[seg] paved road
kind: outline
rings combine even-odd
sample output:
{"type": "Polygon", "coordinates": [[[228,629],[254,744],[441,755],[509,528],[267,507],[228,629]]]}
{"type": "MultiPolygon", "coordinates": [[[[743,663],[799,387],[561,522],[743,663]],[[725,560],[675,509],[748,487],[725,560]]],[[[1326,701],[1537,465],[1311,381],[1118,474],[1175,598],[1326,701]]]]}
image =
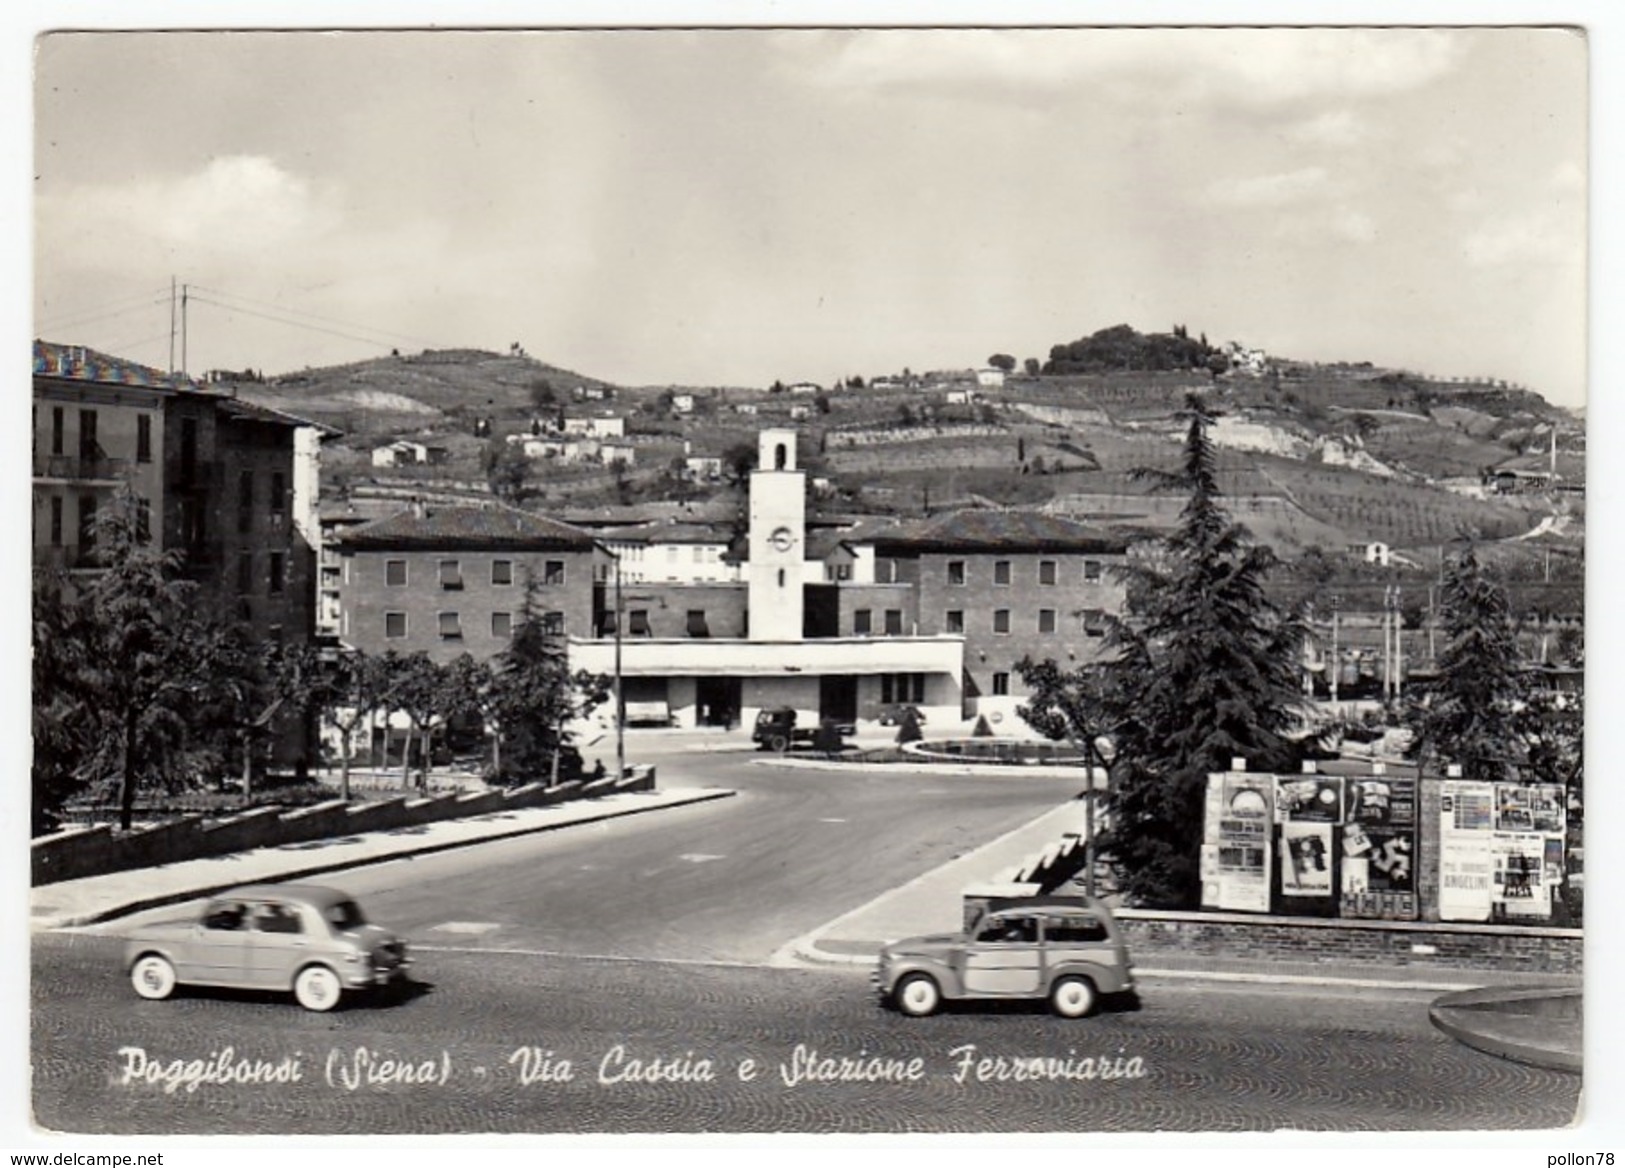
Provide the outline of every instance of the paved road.
{"type": "Polygon", "coordinates": [[[1039,1010],[971,1010],[913,1022],[876,1007],[861,969],[770,969],[766,960],[790,939],[1026,821],[1071,794],[1052,777],[1019,773],[981,778],[756,767],[748,755],[674,755],[659,764],[668,781],[736,787],[734,799],[350,871],[335,879],[418,945],[423,994],[314,1016],[277,997],[198,992],[163,1004],[137,1001],[118,970],[118,923],[94,931],[36,936],[33,951],[32,1063],[35,1116],[46,1127],[85,1132],[896,1131],[1383,1129],[1566,1125],[1575,1116],[1579,1079],[1499,1061],[1457,1045],[1427,1025],[1426,994],[1152,983],[1144,1012],[1063,1024],[1039,1010]],[[921,1061],[916,1081],[785,1083],[781,1071],[799,1046],[824,1055],[921,1061]],[[300,1075],[298,1081],[163,1088],[166,1070],[225,1050],[300,1075]],[[980,1081],[958,1063],[969,1046],[979,1057],[1071,1059],[1072,1080],[980,1081]],[[708,1059],[715,1081],[626,1082],[631,1060],[652,1060],[691,1075],[708,1059]],[[345,1084],[371,1058],[403,1061],[420,1082],[345,1084]],[[571,1062],[569,1082],[540,1078],[546,1060],[571,1062]],[[760,1078],[740,1083],[738,1064],[756,1059],[760,1078]],[[124,1080],[144,1056],[154,1080],[124,1080]]]}
{"type": "MultiPolygon", "coordinates": [[[[755,764],[750,754],[672,755],[659,761],[661,781],[679,785],[722,785],[739,790],[734,798],[353,870],[329,878],[361,899],[371,915],[415,940],[439,944],[646,957],[764,961],[785,942],[1033,818],[1075,793],[1065,781],[1026,774],[978,777],[785,768],[755,764]]],[[[177,915],[169,908],[142,915],[138,921],[177,915]]]]}
{"type": "Polygon", "coordinates": [[[420,996],[314,1016],[273,996],[198,992],[159,1004],[136,1000],[116,971],[115,939],[56,935],[38,939],[34,952],[33,1068],[36,1118],[46,1128],[79,1132],[697,1132],[1124,1131],[1368,1130],[1562,1126],[1575,1116],[1580,1080],[1479,1055],[1432,1030],[1425,1019],[1426,994],[1150,984],[1143,1011],[1065,1023],[1035,1009],[960,1010],[924,1020],[908,1020],[874,1004],[863,972],[529,956],[517,953],[423,953],[417,973],[428,986],[420,996]],[[163,1076],[176,1060],[211,1060],[228,1045],[232,1056],[300,1071],[298,1082],[202,1085],[166,1093],[163,1076]],[[799,1045],[825,1058],[883,1058],[892,1069],[920,1059],[917,1081],[785,1083],[799,1045]],[[974,1065],[965,1073],[965,1046],[976,1057],[1070,1059],[1075,1080],[981,1081],[974,1065]],[[636,1082],[627,1078],[635,1059],[694,1074],[707,1059],[715,1081],[636,1082]],[[386,1058],[404,1062],[428,1081],[369,1084],[345,1079],[386,1058]],[[571,1081],[545,1081],[539,1073],[568,1061],[571,1081]],[[756,1059],[758,1078],[739,1082],[739,1064],[756,1059]]]}

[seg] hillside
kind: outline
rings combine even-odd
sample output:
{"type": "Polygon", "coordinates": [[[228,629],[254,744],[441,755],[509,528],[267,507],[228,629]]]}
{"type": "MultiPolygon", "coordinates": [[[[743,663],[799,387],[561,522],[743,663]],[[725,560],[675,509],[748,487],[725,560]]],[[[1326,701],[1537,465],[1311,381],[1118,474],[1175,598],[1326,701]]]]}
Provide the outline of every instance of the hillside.
{"type": "MultiPolygon", "coordinates": [[[[718,457],[753,440],[762,426],[790,426],[802,432],[802,461],[826,498],[849,510],[912,515],[959,505],[1042,506],[1143,531],[1166,526],[1176,513],[1132,472],[1177,465],[1185,396],[1200,391],[1222,415],[1211,436],[1220,450],[1221,482],[1239,519],[1284,554],[1381,542],[1417,559],[1462,536],[1504,542],[1514,558],[1583,550],[1584,421],[1529,391],[1488,381],[1446,382],[1360,364],[1312,365],[1171,336],[1156,343],[1173,353],[1208,354],[1212,368],[1164,368],[1012,375],[1000,386],[979,385],[974,371],[875,378],[874,385],[781,391],[736,387],[620,387],[513,352],[433,351],[295,373],[236,387],[245,398],[333,425],[345,434],[326,448],[327,486],[409,490],[412,483],[478,492],[484,485],[485,421],[496,440],[565,414],[621,416],[634,463],[617,469],[589,459],[539,458],[530,467],[532,505],[575,506],[721,492],[719,482],[681,481],[684,456],[718,457]],[[446,447],[449,459],[436,467],[373,468],[370,449],[395,436],[446,447]],[[1549,469],[1555,433],[1559,476],[1568,493],[1497,494],[1481,482],[1487,469],[1539,475],[1549,469]],[[535,391],[544,381],[557,405],[538,411],[535,391]]],[[[1096,346],[1073,351],[1070,368],[1102,360],[1096,346]]]]}

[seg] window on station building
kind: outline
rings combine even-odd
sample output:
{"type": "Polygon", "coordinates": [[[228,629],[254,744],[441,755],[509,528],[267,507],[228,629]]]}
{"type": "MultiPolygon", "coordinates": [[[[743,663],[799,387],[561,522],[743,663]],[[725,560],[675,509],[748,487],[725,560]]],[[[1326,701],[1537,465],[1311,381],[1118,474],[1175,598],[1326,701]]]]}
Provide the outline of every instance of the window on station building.
{"type": "Polygon", "coordinates": [[[439,612],[438,617],[439,638],[444,641],[461,641],[463,636],[460,621],[460,615],[456,612],[439,612]]]}
{"type": "MultiPolygon", "coordinates": [[[[542,613],[541,624],[544,634],[551,636],[562,636],[565,631],[565,615],[559,611],[550,611],[542,613]]],[[[641,635],[649,635],[645,633],[641,635]]]]}
{"type": "Polygon", "coordinates": [[[961,560],[947,561],[946,570],[948,584],[961,586],[966,583],[966,562],[961,560]]]}
{"type": "Polygon", "coordinates": [[[903,632],[903,614],[901,610],[888,609],[884,611],[884,634],[890,636],[900,636],[903,632]]]}
{"type": "Polygon", "coordinates": [[[254,574],[254,557],[252,552],[240,552],[237,561],[237,592],[244,595],[252,593],[254,574]]]}
{"type": "Polygon", "coordinates": [[[492,561],[491,570],[491,584],[498,586],[504,586],[513,584],[513,565],[511,560],[498,559],[492,561]]]}
{"type": "Polygon", "coordinates": [[[686,633],[691,638],[706,638],[710,636],[705,610],[687,610],[686,615],[686,633]]]}
{"type": "Polygon", "coordinates": [[[512,639],[512,616],[510,612],[491,612],[491,634],[493,638],[504,640],[512,639]]]}
{"type": "Polygon", "coordinates": [[[268,561],[269,572],[268,593],[274,595],[279,595],[284,591],[285,581],[285,555],[281,552],[271,552],[268,561]]]}
{"type": "Polygon", "coordinates": [[[993,613],[993,630],[995,634],[1007,634],[1011,632],[1010,619],[1010,609],[996,609],[993,613]]]}
{"type": "Polygon", "coordinates": [[[150,415],[142,414],[137,416],[137,443],[136,458],[138,462],[147,463],[152,462],[152,419],[150,415]]]}
{"type": "Polygon", "coordinates": [[[904,703],[920,703],[924,701],[924,683],[925,675],[921,673],[881,674],[881,704],[904,703]]]}
{"type": "Polygon", "coordinates": [[[1010,674],[1006,672],[994,672],[992,676],[992,696],[1008,696],[1009,690],[1010,674]]]}
{"type": "Polygon", "coordinates": [[[962,634],[965,630],[963,610],[948,610],[945,614],[944,628],[946,632],[962,634]]]}
{"type": "Polygon", "coordinates": [[[872,614],[870,609],[858,609],[853,611],[853,635],[858,636],[866,636],[872,633],[872,614]]]}
{"type": "Polygon", "coordinates": [[[1041,560],[1038,566],[1038,581],[1040,585],[1055,585],[1057,581],[1057,565],[1055,560],[1041,560]]]}
{"type": "Polygon", "coordinates": [[[57,547],[62,546],[63,536],[63,521],[64,501],[62,496],[52,495],[50,502],[50,546],[57,547]]]}
{"type": "Polygon", "coordinates": [[[628,634],[632,636],[651,637],[652,631],[647,610],[641,609],[633,609],[628,612],[628,634]]]}
{"type": "Polygon", "coordinates": [[[1056,629],[1056,609],[1039,609],[1038,614],[1038,633],[1054,633],[1056,629]]]}
{"type": "Polygon", "coordinates": [[[460,567],[460,561],[453,559],[440,560],[438,568],[440,585],[443,590],[460,590],[464,587],[460,567]]]}
{"type": "Polygon", "coordinates": [[[252,514],[254,487],[254,474],[252,470],[242,470],[239,474],[237,526],[238,533],[248,533],[252,528],[252,514]]]}
{"type": "Polygon", "coordinates": [[[1084,581],[1090,583],[1098,583],[1102,576],[1102,563],[1097,560],[1085,560],[1084,565],[1084,581]]]}
{"type": "Polygon", "coordinates": [[[1082,620],[1084,630],[1087,636],[1100,637],[1105,635],[1106,628],[1104,611],[1099,609],[1089,609],[1084,612],[1082,620]]]}
{"type": "Polygon", "coordinates": [[[994,561],[993,581],[996,586],[1008,586],[1011,582],[1011,562],[1007,560],[994,561]]]}
{"type": "Polygon", "coordinates": [[[288,505],[286,479],[283,472],[274,471],[270,477],[269,513],[274,522],[284,521],[288,505]]]}
{"type": "Polygon", "coordinates": [[[565,562],[558,560],[547,560],[544,565],[543,583],[547,585],[565,585],[565,562]]]}
{"type": "Polygon", "coordinates": [[[387,560],[385,564],[385,581],[387,587],[406,587],[408,580],[407,561],[398,560],[387,560]]]}
{"type": "Polygon", "coordinates": [[[385,637],[389,639],[398,639],[407,637],[407,615],[403,612],[388,612],[384,613],[385,621],[385,637]]]}

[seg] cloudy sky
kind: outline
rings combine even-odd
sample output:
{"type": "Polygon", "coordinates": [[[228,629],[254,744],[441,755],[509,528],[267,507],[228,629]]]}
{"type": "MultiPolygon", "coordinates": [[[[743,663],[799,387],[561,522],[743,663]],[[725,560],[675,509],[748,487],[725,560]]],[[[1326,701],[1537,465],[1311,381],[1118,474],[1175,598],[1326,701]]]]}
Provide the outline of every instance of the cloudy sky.
{"type": "Polygon", "coordinates": [[[1151,332],[1176,325],[1298,359],[1365,360],[1441,374],[1505,377],[1570,407],[1585,402],[1587,46],[1583,37],[1556,29],[1057,29],[52,34],[35,52],[34,333],[164,367],[170,360],[170,279],[189,286],[187,365],[283,371],[429,347],[524,348],[536,358],[620,383],[748,384],[979,364],[996,351],[1024,358],[1118,322],[1151,332]]]}

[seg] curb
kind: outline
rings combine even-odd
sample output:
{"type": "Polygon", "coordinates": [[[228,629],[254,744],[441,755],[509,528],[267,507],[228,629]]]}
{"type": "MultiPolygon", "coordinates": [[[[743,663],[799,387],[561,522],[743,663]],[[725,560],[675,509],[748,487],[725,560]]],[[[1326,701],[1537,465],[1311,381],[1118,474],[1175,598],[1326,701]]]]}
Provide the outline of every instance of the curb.
{"type": "Polygon", "coordinates": [[[1483,1011],[1493,1013],[1496,1005],[1521,1001],[1582,997],[1582,990],[1558,988],[1540,989],[1506,987],[1497,989],[1478,989],[1448,994],[1431,1003],[1428,1013],[1430,1023],[1441,1032],[1471,1048],[1505,1059],[1550,1070],[1579,1074],[1583,1066],[1583,1051],[1558,1046],[1542,1045],[1498,1035],[1470,1024],[1469,1019],[1483,1011]]]}
{"type": "MultiPolygon", "coordinates": [[[[1246,972],[1166,969],[1135,965],[1134,971],[1136,978],[1272,985],[1330,986],[1446,993],[1452,996],[1487,992],[1477,983],[1468,981],[1430,982],[1374,977],[1261,973],[1246,972]]],[[[779,960],[791,956],[809,965],[824,966],[873,966],[879,954],[835,953],[821,949],[814,941],[798,940],[789,946],[789,952],[775,955],[779,960]]],[[[1553,993],[1577,993],[1581,991],[1554,990],[1553,993]]],[[[1447,1029],[1436,1020],[1434,1024],[1441,1029],[1447,1029]]]]}
{"type": "MultiPolygon", "coordinates": [[[[276,875],[270,882],[288,882],[324,874],[467,847],[596,822],[707,802],[734,796],[738,793],[730,789],[701,790],[691,798],[662,805],[613,809],[579,819],[506,830],[476,838],[425,844],[382,855],[360,856],[295,869],[276,875]]],[[[246,881],[237,879],[159,894],[78,915],[66,914],[36,918],[30,920],[30,932],[90,926],[136,913],[202,898],[242,885],[246,881]]]]}

